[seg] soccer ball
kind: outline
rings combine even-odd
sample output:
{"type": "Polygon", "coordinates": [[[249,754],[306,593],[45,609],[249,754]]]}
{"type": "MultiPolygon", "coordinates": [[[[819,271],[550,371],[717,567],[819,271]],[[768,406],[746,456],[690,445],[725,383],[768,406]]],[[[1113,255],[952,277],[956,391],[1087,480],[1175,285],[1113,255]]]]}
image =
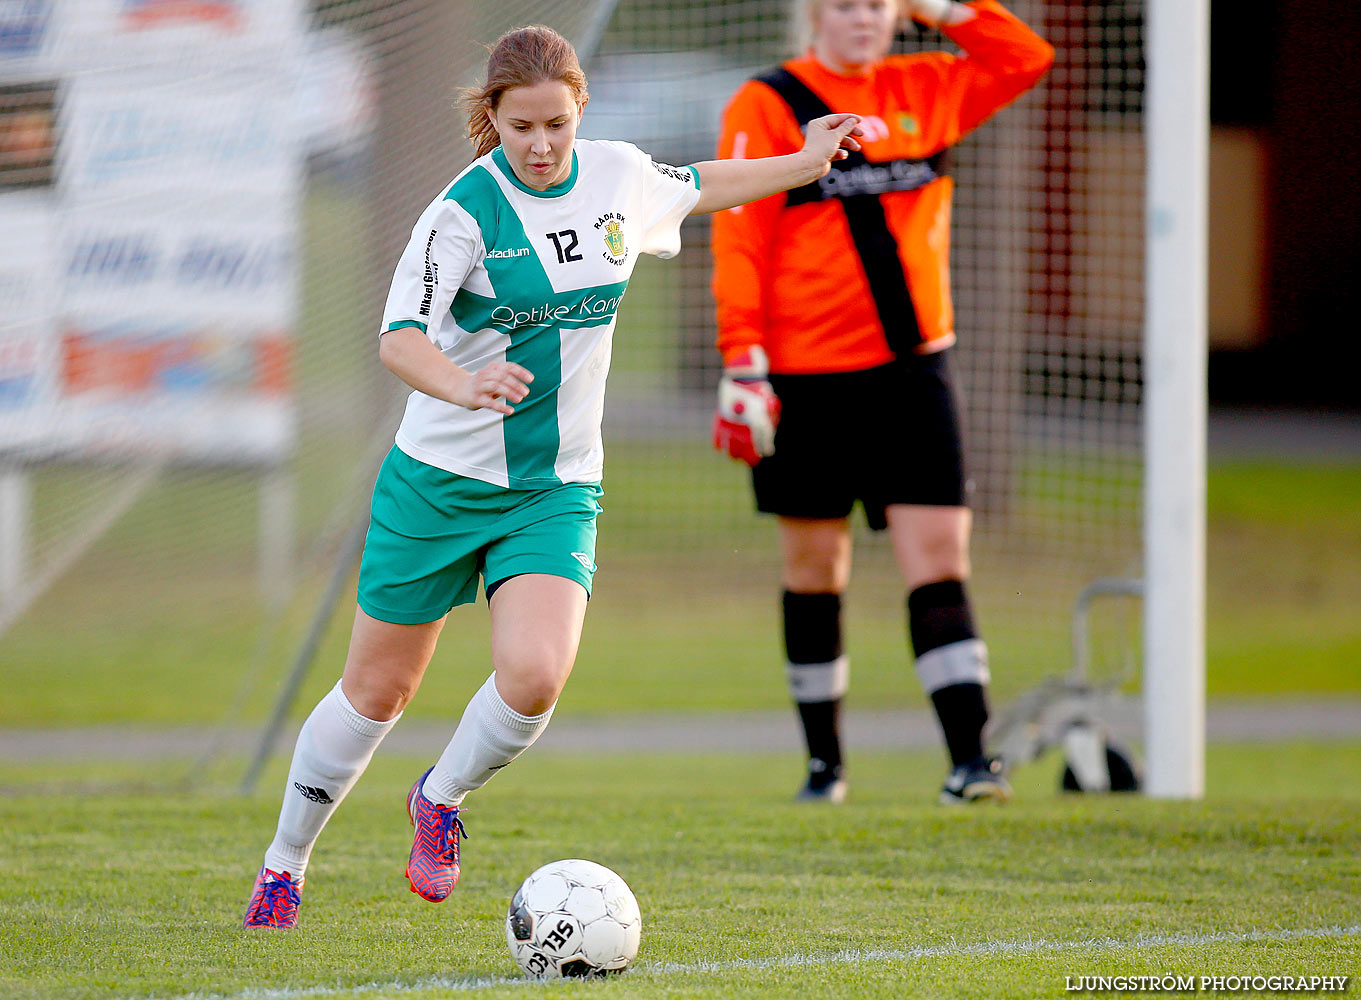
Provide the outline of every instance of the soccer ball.
{"type": "Polygon", "coordinates": [[[514,895],[506,919],[506,939],[513,958],[529,975],[539,978],[588,977],[623,971],[637,954],[642,922],[637,901],[624,880],[610,869],[588,860],[572,859],[549,863],[529,875],[514,895]]]}

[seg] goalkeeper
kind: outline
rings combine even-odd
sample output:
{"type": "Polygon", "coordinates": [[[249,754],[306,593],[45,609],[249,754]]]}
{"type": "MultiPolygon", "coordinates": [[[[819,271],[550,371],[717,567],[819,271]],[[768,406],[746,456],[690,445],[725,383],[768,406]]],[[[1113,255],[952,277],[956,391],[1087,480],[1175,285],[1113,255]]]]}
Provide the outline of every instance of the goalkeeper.
{"type": "Polygon", "coordinates": [[[801,128],[833,107],[862,115],[862,148],[816,182],[714,216],[713,233],[719,345],[725,364],[714,428],[715,446],[751,465],[757,508],[778,516],[788,683],[806,738],[810,766],[802,799],[839,802],[846,794],[838,711],[849,684],[849,662],[842,645],[842,605],[853,562],[849,515],[859,500],[874,531],[887,529],[907,594],[906,618],[918,676],[938,716],[952,765],[940,796],[945,803],[1008,798],[1011,789],[983,746],[989,676],[986,648],[976,629],[967,591],[971,521],[949,359],[955,335],[948,283],[948,239],[953,183],[945,161],[950,147],[1036,83],[1052,63],[1053,49],[996,1],[908,0],[901,9],[886,0],[812,0],[806,11],[812,42],[804,54],[744,84],[726,108],[718,156],[759,158],[790,152],[802,145],[801,128]],[[964,52],[889,56],[888,52],[901,14],[938,28],[964,52]]]}

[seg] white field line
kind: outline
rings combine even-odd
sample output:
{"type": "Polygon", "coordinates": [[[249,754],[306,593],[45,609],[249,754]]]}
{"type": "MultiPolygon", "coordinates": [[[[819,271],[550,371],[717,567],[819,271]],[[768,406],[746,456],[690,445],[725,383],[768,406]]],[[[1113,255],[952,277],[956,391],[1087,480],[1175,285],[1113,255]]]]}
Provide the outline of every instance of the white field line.
{"type": "MultiPolygon", "coordinates": [[[[632,979],[770,969],[803,968],[828,965],[915,961],[938,958],[979,957],[987,958],[1095,952],[1131,952],[1160,947],[1193,947],[1215,944],[1274,943],[1345,938],[1361,936],[1361,923],[1302,929],[1144,935],[1125,938],[1091,938],[1065,941],[1037,938],[948,944],[894,949],[848,950],[817,954],[796,954],[769,958],[689,963],[667,962],[641,962],[626,974],[632,979]]],[[[465,992],[505,986],[544,986],[552,982],[518,977],[433,977],[410,981],[373,982],[348,986],[321,986],[290,988],[250,988],[234,993],[189,993],[155,1000],[302,1000],[328,996],[411,993],[426,990],[465,992]]]]}

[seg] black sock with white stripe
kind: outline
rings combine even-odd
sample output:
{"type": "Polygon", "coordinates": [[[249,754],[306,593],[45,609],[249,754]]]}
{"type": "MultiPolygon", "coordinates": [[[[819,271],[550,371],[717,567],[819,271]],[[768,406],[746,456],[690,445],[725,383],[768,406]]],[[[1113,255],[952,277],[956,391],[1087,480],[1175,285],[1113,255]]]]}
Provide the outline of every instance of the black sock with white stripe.
{"type": "Polygon", "coordinates": [[[817,788],[840,777],[842,763],[839,733],[840,699],[817,702],[801,702],[796,705],[804,731],[809,754],[809,774],[813,787],[817,788]]]}
{"type": "Polygon", "coordinates": [[[947,580],[924,585],[912,591],[907,600],[909,628],[919,676],[937,714],[953,766],[971,763],[983,755],[982,732],[988,718],[986,688],[989,678],[986,647],[977,636],[968,599],[962,581],[947,580]]]}
{"type": "Polygon", "coordinates": [[[841,595],[834,593],[797,593],[785,591],[782,596],[784,631],[789,687],[800,716],[810,760],[810,778],[815,785],[827,784],[841,774],[842,757],[839,729],[840,705],[848,684],[848,661],[842,652],[841,595]]]}
{"type": "Polygon", "coordinates": [[[971,763],[983,755],[981,735],[988,718],[985,689],[980,684],[964,683],[948,686],[931,693],[931,699],[944,734],[953,767],[971,763]]]}

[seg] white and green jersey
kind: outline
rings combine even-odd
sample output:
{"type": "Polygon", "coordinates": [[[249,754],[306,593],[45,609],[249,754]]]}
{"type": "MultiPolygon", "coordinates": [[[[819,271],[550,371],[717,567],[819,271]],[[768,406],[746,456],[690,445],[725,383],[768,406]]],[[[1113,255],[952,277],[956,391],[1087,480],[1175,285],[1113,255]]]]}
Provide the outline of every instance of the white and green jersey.
{"type": "Polygon", "coordinates": [[[577,139],[569,178],[541,193],[519,182],[500,147],[475,161],[421,215],[397,267],[385,309],[382,331],[418,327],[458,366],[473,372],[498,359],[519,363],[535,375],[528,395],[509,417],[488,409],[472,411],[416,391],[410,395],[395,445],[412,458],[456,474],[519,490],[601,480],[603,469],[601,431],[604,392],[617,310],[640,252],[671,258],[680,248],[679,224],[700,197],[696,171],[654,163],[647,154],[628,143],[577,139]]]}

